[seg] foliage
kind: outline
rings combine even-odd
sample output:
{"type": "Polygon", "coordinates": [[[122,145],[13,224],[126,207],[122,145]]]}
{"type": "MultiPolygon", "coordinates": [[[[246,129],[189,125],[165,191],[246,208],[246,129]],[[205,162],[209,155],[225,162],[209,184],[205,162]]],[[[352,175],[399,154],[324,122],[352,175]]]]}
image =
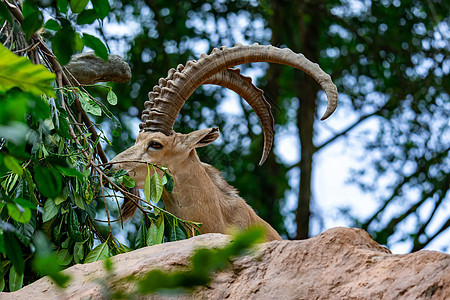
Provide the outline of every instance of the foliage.
{"type": "Polygon", "coordinates": [[[90,24],[102,20],[109,14],[110,8],[108,1],[96,0],[94,9],[86,9],[87,1],[56,1],[46,5],[33,1],[24,1],[22,10],[13,4],[1,2],[0,61],[0,232],[0,291],[14,291],[44,275],[48,275],[61,287],[70,279],[59,271],[74,264],[92,262],[141,247],[186,238],[199,232],[201,224],[181,220],[156,205],[164,187],[170,193],[173,189],[173,179],[168,169],[150,164],[148,168],[161,169],[163,176],[149,174],[145,190],[150,196],[146,202],[128,191],[136,184],[122,169],[114,173],[102,168],[106,162],[101,143],[110,143],[100,127],[91,121],[96,117],[104,116],[114,124],[114,134],[120,134],[120,123],[110,111],[111,106],[117,104],[117,96],[109,86],[99,85],[88,87],[73,86],[69,78],[62,72],[61,65],[68,62],[72,54],[86,46],[94,49],[96,54],[104,59],[108,57],[107,48],[101,40],[94,36],[78,32],[78,24],[90,24]],[[119,203],[123,197],[129,197],[142,212],[142,221],[137,236],[129,246],[119,241],[113,232],[114,222],[122,225],[119,203]],[[44,26],[48,30],[44,34],[50,44],[57,60],[37,32],[43,24],[43,8],[50,15],[44,26]],[[13,54],[25,54],[28,58],[13,54]]]}
{"type": "Polygon", "coordinates": [[[352,15],[338,9],[345,9],[345,4],[331,9],[331,26],[341,28],[333,33],[329,48],[337,50],[331,62],[343,64],[332,74],[339,77],[341,92],[351,97],[353,108],[366,111],[361,117],[361,122],[370,117],[377,118],[380,128],[373,138],[366,138],[364,158],[365,163],[352,173],[352,181],[371,194],[380,203],[378,208],[367,220],[356,216],[356,224],[369,231],[378,242],[389,245],[409,240],[410,251],[417,251],[428,245],[442,233],[450,227],[450,220],[448,216],[439,217],[449,200],[448,195],[450,179],[449,159],[450,139],[441,137],[448,136],[450,129],[448,121],[449,83],[447,79],[449,72],[449,60],[444,58],[450,46],[448,35],[448,4],[444,1],[417,1],[413,2],[395,1],[374,1],[370,7],[352,15]]]}
{"type": "Polygon", "coordinates": [[[43,65],[33,65],[30,61],[23,57],[16,56],[9,51],[2,45],[0,45],[0,55],[2,64],[0,66],[2,70],[1,79],[0,92],[3,93],[14,87],[18,87],[23,91],[29,92],[36,96],[40,96],[42,94],[48,94],[54,96],[54,92],[51,84],[55,78],[54,74],[50,73],[43,65]]]}

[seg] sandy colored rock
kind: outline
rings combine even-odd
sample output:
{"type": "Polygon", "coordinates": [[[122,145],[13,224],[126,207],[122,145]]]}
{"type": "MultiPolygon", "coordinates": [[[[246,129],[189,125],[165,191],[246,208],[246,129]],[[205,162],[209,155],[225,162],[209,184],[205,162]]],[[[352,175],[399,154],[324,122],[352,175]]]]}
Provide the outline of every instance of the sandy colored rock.
{"type": "Polygon", "coordinates": [[[73,55],[69,63],[65,67],[69,72],[81,84],[87,85],[99,82],[112,82],[123,83],[128,82],[131,78],[131,69],[127,63],[118,55],[110,54],[106,62],[102,59],[96,56],[94,52],[87,52],[73,55]]]}
{"type": "MultiPolygon", "coordinates": [[[[424,251],[403,255],[393,255],[385,248],[373,241],[365,231],[351,228],[333,228],[309,240],[299,241],[275,241],[261,245],[259,250],[253,255],[244,256],[235,260],[229,269],[216,275],[212,283],[207,287],[198,288],[194,294],[176,296],[169,299],[340,299],[450,299],[450,255],[434,251],[424,251]]],[[[197,247],[220,247],[229,242],[230,237],[219,234],[207,234],[187,240],[148,247],[113,257],[116,273],[112,281],[121,286],[120,279],[132,274],[139,275],[156,268],[167,270],[186,268],[189,257],[197,247]]],[[[93,280],[104,277],[102,261],[89,264],[73,266],[67,270],[73,278],[68,288],[63,291],[59,289],[48,279],[44,278],[14,293],[0,293],[0,299],[102,299],[101,287],[93,280]]],[[[164,299],[165,295],[150,295],[142,299],[164,299]]],[[[121,284],[125,290],[131,290],[133,286],[121,284]]]]}

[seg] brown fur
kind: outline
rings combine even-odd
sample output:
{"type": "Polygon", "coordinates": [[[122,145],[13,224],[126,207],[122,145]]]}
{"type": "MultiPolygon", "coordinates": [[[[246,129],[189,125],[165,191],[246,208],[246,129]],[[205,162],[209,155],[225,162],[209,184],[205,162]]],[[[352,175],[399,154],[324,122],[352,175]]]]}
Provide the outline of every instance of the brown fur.
{"type": "MultiPolygon", "coordinates": [[[[174,191],[170,194],[164,190],[162,199],[167,210],[178,217],[183,219],[202,223],[204,232],[228,233],[232,229],[244,230],[253,225],[260,225],[266,229],[266,241],[281,240],[277,232],[266,222],[259,217],[249,205],[238,195],[238,191],[224,180],[218,170],[211,166],[200,161],[196,153],[195,148],[204,146],[214,141],[219,135],[217,129],[206,129],[196,131],[186,135],[175,133],[169,136],[159,133],[141,133],[134,146],[116,156],[111,162],[131,160],[142,160],[150,163],[167,166],[170,170],[174,178],[174,191]],[[155,150],[148,146],[155,141],[163,145],[161,149],[155,150]]],[[[147,171],[147,164],[131,163],[117,163],[112,167],[126,169],[135,180],[138,188],[143,188],[147,171]]],[[[125,210],[123,214],[124,219],[134,213],[136,206],[130,201],[125,201],[123,206],[125,210]]]]}

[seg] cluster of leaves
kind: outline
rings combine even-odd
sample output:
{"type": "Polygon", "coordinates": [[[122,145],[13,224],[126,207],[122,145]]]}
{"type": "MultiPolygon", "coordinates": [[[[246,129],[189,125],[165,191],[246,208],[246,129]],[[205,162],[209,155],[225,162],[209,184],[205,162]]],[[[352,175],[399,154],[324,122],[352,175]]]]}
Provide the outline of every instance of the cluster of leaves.
{"type": "MultiPolygon", "coordinates": [[[[160,168],[164,176],[149,172],[145,190],[146,200],[140,201],[139,197],[128,192],[127,188],[133,188],[135,183],[123,170],[112,174],[102,169],[101,142],[110,143],[107,137],[96,124],[89,124],[91,119],[103,115],[118,123],[108,108],[117,103],[117,97],[109,86],[75,87],[65,80],[60,66],[68,62],[71,55],[86,46],[94,49],[98,56],[107,59],[108,55],[107,49],[98,38],[76,32],[76,26],[101,20],[110,12],[108,1],[92,0],[93,9],[86,9],[87,1],[55,1],[46,6],[37,1],[23,1],[23,10],[9,2],[0,2],[0,72],[0,268],[0,291],[14,291],[44,275],[50,275],[58,285],[63,285],[69,279],[57,272],[76,263],[92,262],[139,247],[185,238],[193,234],[198,225],[180,220],[156,205],[164,187],[170,193],[173,189],[173,179],[167,169],[160,168]],[[112,225],[114,216],[121,224],[119,202],[125,194],[129,195],[143,213],[142,225],[135,242],[128,247],[114,237],[112,225]],[[52,16],[44,26],[48,31],[44,34],[50,41],[58,63],[37,33],[43,24],[42,8],[52,16]],[[94,92],[98,90],[107,90],[106,97],[90,95],[90,89],[94,92]],[[107,228],[96,218],[106,212],[107,218],[107,228]],[[30,59],[19,57],[13,53],[26,54],[30,59]],[[53,73],[43,66],[35,63],[44,62],[53,73]],[[94,128],[100,129],[99,136],[94,128]],[[21,36],[24,31],[26,39],[21,36]]],[[[120,126],[116,126],[113,134],[120,135],[120,126]]],[[[149,165],[149,169],[158,167],[149,165]]]]}
{"type": "MultiPolygon", "coordinates": [[[[103,42],[95,36],[85,33],[81,34],[76,31],[76,25],[82,25],[91,24],[98,20],[100,22],[110,13],[110,6],[108,0],[91,0],[93,9],[85,9],[90,0],[75,0],[70,2],[66,0],[50,1],[34,1],[28,0],[23,2],[22,8],[23,20],[20,20],[22,29],[28,41],[35,33],[43,28],[47,30],[46,36],[50,38],[53,52],[57,57],[60,63],[64,65],[68,63],[73,54],[82,50],[85,45],[95,50],[96,55],[106,60],[108,56],[107,48],[103,42]],[[41,9],[47,9],[53,12],[52,17],[47,20],[44,25],[44,17],[41,9]],[[76,20],[74,25],[71,20],[76,20]]],[[[5,3],[1,1],[0,6],[0,16],[4,19],[12,23],[12,18],[5,3]]]]}

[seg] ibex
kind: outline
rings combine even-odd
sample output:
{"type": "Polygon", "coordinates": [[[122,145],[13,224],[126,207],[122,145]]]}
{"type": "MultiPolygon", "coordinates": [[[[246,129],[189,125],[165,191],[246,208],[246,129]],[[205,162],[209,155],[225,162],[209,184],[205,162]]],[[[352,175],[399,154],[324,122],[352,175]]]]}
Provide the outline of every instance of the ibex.
{"type": "MultiPolygon", "coordinates": [[[[114,169],[124,168],[135,179],[137,188],[143,189],[147,170],[147,165],[127,161],[143,161],[168,167],[173,176],[176,189],[172,194],[163,192],[162,200],[167,210],[182,219],[200,222],[205,233],[227,233],[230,228],[245,229],[253,225],[262,225],[266,230],[266,241],[281,240],[280,235],[254,212],[238,194],[237,190],[226,182],[217,169],[200,161],[195,149],[210,144],[220,136],[218,128],[203,129],[186,134],[175,133],[173,128],[176,118],[185,102],[196,88],[204,84],[216,84],[232,89],[245,99],[255,111],[261,122],[264,135],[264,145],[260,166],[266,159],[273,144],[273,118],[269,103],[264,99],[262,91],[254,86],[249,78],[242,76],[238,69],[229,69],[235,66],[253,62],[268,62],[286,65],[302,70],[314,78],[324,90],[328,99],[328,105],[322,120],[331,115],[337,106],[337,90],[330,77],[316,64],[311,62],[301,54],[297,54],[290,50],[256,44],[248,46],[238,44],[231,48],[214,49],[210,55],[202,54],[199,60],[187,62],[186,66],[179,65],[176,69],[169,70],[167,78],[159,80],[159,84],[149,94],[149,101],[145,101],[145,109],[142,114],[139,134],[135,145],[121,153],[111,160],[114,169]]],[[[123,218],[129,217],[134,213],[135,203],[126,200],[122,206],[132,212],[123,218]]]]}

